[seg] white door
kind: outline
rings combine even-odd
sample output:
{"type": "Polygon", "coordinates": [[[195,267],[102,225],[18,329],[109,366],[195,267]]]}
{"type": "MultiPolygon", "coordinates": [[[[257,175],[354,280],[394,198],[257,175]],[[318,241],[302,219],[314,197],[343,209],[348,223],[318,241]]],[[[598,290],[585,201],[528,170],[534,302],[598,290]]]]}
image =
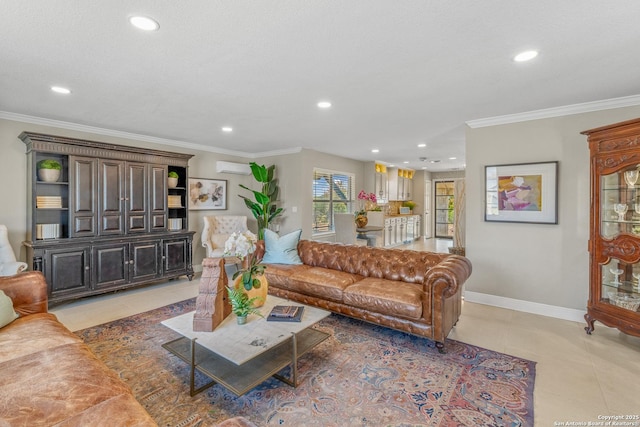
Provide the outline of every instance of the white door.
{"type": "Polygon", "coordinates": [[[424,238],[432,238],[432,224],[433,222],[431,213],[432,211],[432,180],[425,180],[425,196],[424,201],[425,211],[424,213],[425,217],[423,222],[424,226],[424,238]]]}

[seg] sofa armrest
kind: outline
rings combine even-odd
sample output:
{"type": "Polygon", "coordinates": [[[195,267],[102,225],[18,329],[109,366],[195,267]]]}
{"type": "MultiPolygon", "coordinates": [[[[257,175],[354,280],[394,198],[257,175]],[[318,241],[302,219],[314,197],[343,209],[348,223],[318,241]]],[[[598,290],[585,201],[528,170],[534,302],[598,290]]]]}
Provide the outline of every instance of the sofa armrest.
{"type": "Polygon", "coordinates": [[[428,271],[425,278],[424,291],[428,293],[442,291],[445,298],[455,295],[470,275],[472,270],[471,262],[465,257],[457,255],[450,255],[441,262],[428,271]]]}
{"type": "Polygon", "coordinates": [[[11,276],[0,277],[0,290],[3,290],[5,294],[11,298],[16,312],[22,316],[37,313],[47,313],[47,284],[43,274],[36,271],[30,271],[11,276]]]}

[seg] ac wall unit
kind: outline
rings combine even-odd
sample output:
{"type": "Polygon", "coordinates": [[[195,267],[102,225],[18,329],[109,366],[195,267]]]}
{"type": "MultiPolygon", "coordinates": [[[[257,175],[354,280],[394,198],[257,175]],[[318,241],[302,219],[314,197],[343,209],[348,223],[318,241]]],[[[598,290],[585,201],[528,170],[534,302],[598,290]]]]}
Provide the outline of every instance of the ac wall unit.
{"type": "Polygon", "coordinates": [[[216,161],[216,171],[219,173],[226,173],[246,175],[251,175],[251,170],[249,164],[229,162],[223,161],[216,161]]]}

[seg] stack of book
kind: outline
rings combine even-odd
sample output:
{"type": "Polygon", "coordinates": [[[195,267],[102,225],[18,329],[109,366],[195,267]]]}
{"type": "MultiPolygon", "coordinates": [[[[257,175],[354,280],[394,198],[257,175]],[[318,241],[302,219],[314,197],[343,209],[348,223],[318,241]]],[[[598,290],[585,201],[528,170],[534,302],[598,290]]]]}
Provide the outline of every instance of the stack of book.
{"type": "Polygon", "coordinates": [[[275,305],[267,317],[267,321],[279,321],[300,322],[301,320],[304,309],[304,306],[295,306],[275,305]]]}
{"type": "Polygon", "coordinates": [[[62,200],[60,196],[36,196],[36,206],[38,209],[55,208],[62,208],[62,200]]]}
{"type": "Polygon", "coordinates": [[[60,237],[61,233],[61,228],[60,224],[36,224],[36,239],[56,239],[60,237]]]}
{"type": "Polygon", "coordinates": [[[171,208],[181,208],[182,206],[181,200],[181,196],[179,195],[169,195],[168,198],[168,207],[171,208]]]}
{"type": "Polygon", "coordinates": [[[171,218],[169,219],[168,220],[168,227],[170,231],[182,230],[182,218],[171,218]]]}

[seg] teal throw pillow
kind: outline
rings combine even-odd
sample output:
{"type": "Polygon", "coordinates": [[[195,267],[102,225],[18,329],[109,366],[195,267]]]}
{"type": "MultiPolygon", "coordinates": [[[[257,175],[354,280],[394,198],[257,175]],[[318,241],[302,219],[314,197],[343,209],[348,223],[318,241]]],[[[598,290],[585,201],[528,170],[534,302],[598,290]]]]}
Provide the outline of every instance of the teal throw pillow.
{"type": "Polygon", "coordinates": [[[262,260],[263,263],[282,264],[303,264],[297,252],[297,247],[301,234],[302,230],[297,230],[282,236],[278,236],[278,234],[268,229],[264,229],[265,250],[265,254],[262,260]]]}
{"type": "Polygon", "coordinates": [[[12,301],[4,292],[0,290],[0,328],[4,327],[10,323],[14,320],[18,318],[18,314],[14,310],[12,301]]]}

